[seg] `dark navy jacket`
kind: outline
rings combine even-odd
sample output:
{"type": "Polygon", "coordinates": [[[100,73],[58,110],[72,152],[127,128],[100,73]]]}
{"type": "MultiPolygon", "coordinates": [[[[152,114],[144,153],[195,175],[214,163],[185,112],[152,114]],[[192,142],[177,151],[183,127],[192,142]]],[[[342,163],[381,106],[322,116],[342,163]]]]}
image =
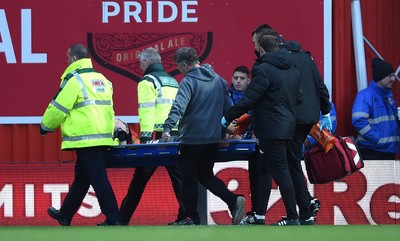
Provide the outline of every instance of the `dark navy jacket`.
{"type": "Polygon", "coordinates": [[[300,87],[300,76],[298,71],[292,67],[288,57],[289,53],[285,48],[278,51],[264,54],[258,61],[259,61],[253,70],[252,79],[244,94],[243,98],[225,112],[225,119],[229,122],[247,112],[251,109],[251,116],[253,129],[257,138],[262,139],[291,139],[295,130],[296,120],[296,106],[302,102],[302,95],[300,87]]]}
{"type": "Polygon", "coordinates": [[[320,113],[325,114],[330,113],[331,107],[329,99],[329,92],[322,78],[318,69],[309,52],[302,51],[299,43],[292,40],[284,43],[280,47],[289,50],[289,59],[292,64],[301,74],[301,89],[302,89],[304,98],[302,104],[299,105],[297,109],[297,124],[314,124],[319,121],[320,113]]]}

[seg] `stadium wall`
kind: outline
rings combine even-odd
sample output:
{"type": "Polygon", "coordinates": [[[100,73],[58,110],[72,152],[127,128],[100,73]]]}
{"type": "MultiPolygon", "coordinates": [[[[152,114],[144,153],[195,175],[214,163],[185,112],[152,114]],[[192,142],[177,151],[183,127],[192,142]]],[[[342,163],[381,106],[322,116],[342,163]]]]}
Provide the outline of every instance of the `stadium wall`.
{"type": "MultiPolygon", "coordinates": [[[[31,181],[18,181],[32,170],[37,170],[38,165],[51,173],[40,172],[39,176],[44,178],[43,183],[53,183],[52,172],[59,172],[58,168],[65,168],[63,184],[71,182],[72,174],[69,162],[75,159],[74,152],[60,152],[60,134],[59,130],[43,139],[38,133],[40,117],[58,85],[57,78],[64,68],[65,62],[65,50],[71,42],[79,41],[86,42],[87,29],[80,29],[83,14],[74,22],[67,23],[73,26],[74,35],[68,35],[58,29],[64,29],[56,26],[43,28],[47,24],[58,24],[65,21],[48,21],[48,16],[64,16],[56,12],[60,9],[71,12],[68,8],[76,5],[71,0],[64,9],[61,2],[56,5],[51,1],[1,1],[0,6],[2,48],[4,43],[6,29],[10,31],[16,56],[16,63],[7,64],[3,48],[0,54],[0,82],[3,87],[3,93],[0,97],[3,107],[0,113],[0,161],[1,195],[5,195],[11,184],[20,182],[21,188],[13,186],[13,190],[20,192],[25,189],[25,183],[29,194],[31,181]],[[51,48],[56,50],[48,54],[51,67],[40,64],[21,63],[22,27],[22,9],[31,9],[32,54],[47,52],[51,48]],[[18,119],[22,116],[29,120],[22,123],[8,121],[11,116],[18,119]],[[9,170],[14,176],[9,179],[5,177],[9,170]],[[8,28],[4,28],[5,20],[7,20],[8,28]]],[[[351,0],[316,1],[306,6],[298,1],[289,0],[273,2],[262,0],[249,2],[245,7],[250,10],[254,6],[264,13],[252,15],[251,21],[238,21],[236,10],[241,13],[244,9],[240,1],[204,1],[200,2],[199,17],[208,21],[197,23],[196,28],[188,22],[182,25],[172,23],[173,27],[187,31],[195,29],[205,32],[210,30],[216,32],[213,50],[207,60],[213,64],[228,81],[234,66],[245,63],[250,66],[253,61],[252,54],[242,55],[233,50],[240,46],[244,53],[252,53],[252,46],[249,32],[259,23],[269,23],[289,39],[298,39],[306,49],[311,50],[319,68],[323,73],[324,55],[322,50],[323,40],[320,21],[322,17],[320,4],[331,2],[332,22],[332,77],[332,98],[336,105],[338,113],[338,133],[342,135],[354,135],[351,125],[351,105],[357,92],[352,42],[350,6],[351,0]],[[286,12],[291,16],[283,19],[279,11],[265,12],[264,8],[258,8],[263,4],[280,4],[287,6],[289,1],[300,5],[292,8],[297,11],[286,12]],[[233,47],[229,47],[228,42],[240,41],[233,47]],[[234,26],[234,31],[225,26],[234,26]]],[[[364,34],[385,59],[397,67],[400,62],[400,31],[400,0],[360,0],[364,34]]],[[[359,180],[361,185],[366,182],[368,187],[375,180],[397,173],[397,179],[389,180],[381,185],[377,184],[369,192],[376,193],[381,200],[388,200],[381,190],[387,190],[388,186],[393,188],[388,208],[396,207],[399,211],[398,170],[398,161],[394,161],[392,165],[387,165],[384,170],[378,164],[366,174],[362,171],[364,177],[359,180]]],[[[122,96],[115,101],[117,114],[135,115],[136,107],[135,84],[128,78],[105,68],[96,62],[95,67],[115,81],[116,94],[122,96]]],[[[35,218],[29,217],[20,222],[4,217],[7,202],[0,205],[0,225],[28,225],[34,223],[35,218]]],[[[90,23],[90,29],[96,32],[115,31],[121,28],[125,31],[132,31],[132,25],[122,23],[120,15],[117,23],[106,30],[90,23]]],[[[144,23],[134,26],[134,31],[145,32],[160,32],[157,23],[144,23]]],[[[90,6],[90,12],[102,12],[94,7],[101,1],[75,1],[81,6],[90,6]]],[[[131,170],[120,169],[110,171],[111,177],[121,175],[129,181],[131,170]]],[[[376,55],[365,45],[368,75],[370,80],[370,61],[376,55]]],[[[373,205],[382,203],[372,202],[363,206],[362,213],[381,208],[373,205]]],[[[13,205],[13,212],[24,218],[25,209],[16,210],[23,207],[22,203],[13,205]]],[[[319,223],[334,223],[335,215],[325,221],[323,210],[319,223]]],[[[342,182],[320,186],[331,189],[340,188],[342,182]]],[[[393,89],[398,103],[399,89],[398,82],[393,89]]],[[[128,181],[124,181],[118,197],[122,196],[128,181]]],[[[139,127],[133,121],[129,126],[138,133],[139,127]]],[[[42,204],[36,212],[40,212],[50,203],[42,204]]],[[[44,187],[34,185],[35,193],[44,187]]],[[[382,223],[371,219],[366,219],[371,223],[382,223]]],[[[388,211],[386,217],[396,217],[388,211]]],[[[163,30],[168,30],[168,25],[163,24],[163,30]]],[[[43,200],[38,195],[34,200],[43,200]]],[[[319,186],[313,190],[318,193],[319,186]]],[[[269,9],[281,9],[277,6],[269,9]]],[[[329,208],[332,212],[338,208],[329,208]]],[[[165,219],[173,218],[172,214],[165,219]]],[[[343,180],[355,178],[351,176],[343,180]]],[[[86,224],[92,224],[91,219],[86,224]]]]}
{"type": "MultiPolygon", "coordinates": [[[[308,184],[311,193],[322,201],[322,208],[318,215],[317,224],[332,224],[337,225],[356,224],[400,224],[400,161],[376,161],[366,160],[364,168],[360,171],[332,183],[317,185],[308,184]]],[[[58,209],[68,190],[73,178],[74,162],[63,162],[46,164],[20,163],[0,164],[0,225],[5,226],[19,225],[24,226],[52,226],[58,224],[48,216],[46,211],[48,207],[53,206],[58,209]]],[[[159,167],[150,181],[144,193],[141,201],[131,221],[130,225],[165,225],[176,218],[178,207],[167,172],[164,167],[159,167]]],[[[246,197],[246,210],[250,210],[250,196],[247,165],[247,161],[235,161],[231,162],[216,163],[214,170],[217,176],[225,182],[229,189],[246,197]]],[[[203,224],[216,225],[231,224],[231,218],[226,204],[209,192],[203,190],[200,197],[199,212],[203,218],[203,224]]],[[[71,225],[93,225],[104,221],[94,191],[90,189],[71,225]]],[[[108,174],[119,204],[125,195],[133,173],[133,168],[110,168],[108,174]]],[[[274,223],[285,213],[282,200],[277,186],[274,182],[267,213],[267,223],[274,223]]]]}

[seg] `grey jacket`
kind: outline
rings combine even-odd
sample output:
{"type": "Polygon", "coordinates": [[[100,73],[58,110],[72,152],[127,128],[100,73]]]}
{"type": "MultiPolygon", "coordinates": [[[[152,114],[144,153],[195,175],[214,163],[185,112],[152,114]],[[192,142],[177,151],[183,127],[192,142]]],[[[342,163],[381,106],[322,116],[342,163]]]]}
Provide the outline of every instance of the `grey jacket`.
{"type": "Polygon", "coordinates": [[[218,143],[223,135],[222,125],[220,121],[223,115],[224,111],[228,109],[230,105],[229,100],[229,96],[227,90],[227,82],[213,70],[212,65],[206,64],[200,67],[196,67],[190,70],[181,81],[175,101],[164,124],[164,132],[169,132],[176,124],[179,120],[179,127],[180,139],[182,144],[205,144],[218,143]]]}

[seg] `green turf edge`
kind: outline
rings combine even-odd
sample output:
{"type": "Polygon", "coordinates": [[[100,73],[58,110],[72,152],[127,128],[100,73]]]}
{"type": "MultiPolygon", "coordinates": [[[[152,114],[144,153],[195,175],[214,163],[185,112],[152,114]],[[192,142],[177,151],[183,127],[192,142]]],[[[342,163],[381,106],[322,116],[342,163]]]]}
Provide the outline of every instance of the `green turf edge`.
{"type": "Polygon", "coordinates": [[[221,240],[234,241],[260,240],[295,241],[311,241],[315,240],[322,241],[350,241],[354,240],[369,241],[400,241],[400,225],[346,225],[342,226],[326,225],[286,227],[260,226],[230,226],[225,226],[147,226],[124,226],[104,227],[78,226],[72,227],[26,226],[0,227],[0,241],[42,241],[46,240],[63,241],[71,240],[76,241],[88,241],[92,240],[99,241],[105,240],[110,241],[151,241],[155,240],[176,241],[194,241],[213,240],[217,241],[221,240]]]}

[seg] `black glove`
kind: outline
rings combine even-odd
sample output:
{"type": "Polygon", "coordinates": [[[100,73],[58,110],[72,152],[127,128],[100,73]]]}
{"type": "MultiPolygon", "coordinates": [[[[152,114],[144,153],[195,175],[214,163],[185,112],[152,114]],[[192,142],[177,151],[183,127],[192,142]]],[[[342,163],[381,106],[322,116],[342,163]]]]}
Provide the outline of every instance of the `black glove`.
{"type": "Polygon", "coordinates": [[[147,142],[152,140],[152,138],[148,137],[140,137],[140,143],[143,143],[141,144],[146,143],[147,143],[147,142]]]}
{"type": "Polygon", "coordinates": [[[44,130],[41,126],[40,124],[39,128],[40,126],[40,134],[43,136],[45,136],[48,132],[44,130]]]}

